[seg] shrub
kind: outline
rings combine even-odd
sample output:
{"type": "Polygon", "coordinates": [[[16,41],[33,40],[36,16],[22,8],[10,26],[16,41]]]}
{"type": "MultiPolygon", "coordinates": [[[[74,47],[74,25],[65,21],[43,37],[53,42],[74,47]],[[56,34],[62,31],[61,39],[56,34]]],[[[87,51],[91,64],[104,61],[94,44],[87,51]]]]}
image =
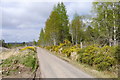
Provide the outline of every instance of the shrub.
{"type": "Polygon", "coordinates": [[[72,52],[77,52],[81,49],[79,48],[75,45],[76,46],[68,47],[64,47],[64,50],[63,48],[62,53],[66,55],[68,57],[70,57],[72,52]]]}
{"type": "Polygon", "coordinates": [[[118,60],[120,60],[120,57],[118,56],[120,49],[120,48],[116,47],[112,47],[108,46],[101,47],[100,48],[98,44],[92,45],[86,47],[81,49],[80,46],[81,45],[77,45],[71,46],[71,45],[70,41],[66,40],[65,39],[64,43],[60,43],[60,45],[56,46],[52,46],[47,48],[52,50],[50,51],[60,52],[58,51],[62,48],[61,52],[67,57],[71,57],[72,59],[72,57],[77,55],[72,54],[74,55],[70,55],[74,52],[78,52],[77,53],[79,56],[77,60],[78,61],[82,63],[88,64],[88,65],[96,67],[98,70],[111,70],[109,69],[117,64],[116,62],[116,58],[118,60]]]}
{"type": "Polygon", "coordinates": [[[105,70],[109,69],[110,65],[109,63],[105,62],[101,62],[101,63],[97,65],[97,69],[100,70],[105,70]]]}
{"type": "Polygon", "coordinates": [[[93,66],[93,65],[99,70],[109,70],[110,68],[111,67],[115,65],[116,65],[116,61],[113,55],[112,57],[112,53],[113,54],[115,49],[114,48],[114,47],[105,46],[101,48],[100,49],[98,45],[92,45],[90,46],[89,46],[85,48],[79,50],[78,53],[79,54],[78,61],[81,61],[79,62],[83,63],[93,66]]]}
{"type": "Polygon", "coordinates": [[[63,52],[61,53],[65,54],[66,57],[70,57],[71,53],[71,52],[69,49],[65,49],[61,51],[63,52]]]}
{"type": "Polygon", "coordinates": [[[95,65],[99,64],[103,61],[105,57],[104,58],[104,54],[97,54],[95,59],[94,60],[93,64],[95,65]]]}
{"type": "Polygon", "coordinates": [[[57,46],[55,45],[51,47],[51,51],[55,51],[55,50],[57,46]]]}
{"type": "Polygon", "coordinates": [[[113,55],[115,52],[115,47],[113,45],[112,47],[108,46],[103,46],[105,47],[100,48],[100,53],[107,54],[105,55],[113,56],[113,55]]]}
{"type": "MultiPolygon", "coordinates": [[[[83,53],[79,55],[82,56],[78,58],[81,58],[79,60],[84,63],[88,63],[87,64],[92,66],[95,58],[96,58],[97,53],[99,49],[99,48],[93,45],[92,46],[88,46],[83,52],[83,53]]],[[[80,51],[79,50],[79,52],[80,52],[80,51]]]]}
{"type": "Polygon", "coordinates": [[[49,46],[44,47],[48,50],[49,50],[53,47],[49,46]]]}
{"type": "Polygon", "coordinates": [[[98,55],[97,53],[95,60],[94,59],[94,64],[97,68],[99,70],[109,70],[110,68],[111,67],[115,65],[116,63],[116,62],[114,58],[114,57],[101,53],[99,53],[98,55]],[[108,66],[108,64],[109,64],[109,65],[108,66]]]}
{"type": "Polygon", "coordinates": [[[71,44],[71,42],[70,41],[66,39],[65,41],[64,39],[64,43],[67,44],[71,44]]]}
{"type": "Polygon", "coordinates": [[[88,53],[83,53],[82,57],[82,61],[83,63],[87,63],[87,64],[92,66],[95,58],[95,54],[94,56],[95,53],[90,54],[88,53]]]}
{"type": "Polygon", "coordinates": [[[99,47],[95,45],[90,45],[92,46],[88,46],[85,50],[86,53],[97,53],[99,51],[99,47]]]}
{"type": "Polygon", "coordinates": [[[36,52],[36,47],[27,46],[29,47],[22,48],[21,51],[23,51],[28,49],[33,51],[36,52]]]}
{"type": "Polygon", "coordinates": [[[78,56],[79,54],[77,61],[82,63],[83,53],[85,53],[85,49],[87,48],[83,48],[78,51],[78,56]]]}
{"type": "Polygon", "coordinates": [[[120,46],[116,46],[118,47],[115,47],[115,51],[113,55],[118,62],[119,64],[120,62],[120,46]]]}

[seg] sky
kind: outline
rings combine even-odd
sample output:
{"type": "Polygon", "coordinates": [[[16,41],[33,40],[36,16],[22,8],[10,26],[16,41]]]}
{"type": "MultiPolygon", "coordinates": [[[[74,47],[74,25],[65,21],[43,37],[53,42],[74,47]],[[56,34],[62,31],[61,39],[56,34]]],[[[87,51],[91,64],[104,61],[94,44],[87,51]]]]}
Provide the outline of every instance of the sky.
{"type": "MultiPolygon", "coordinates": [[[[0,35],[1,36],[0,38],[5,40],[7,42],[26,42],[36,40],[36,41],[38,40],[41,28],[45,27],[45,23],[50,14],[53,9],[53,6],[59,2],[57,1],[50,2],[46,1],[47,2],[40,1],[34,2],[28,1],[21,0],[17,1],[2,1],[0,5],[0,9],[2,12],[2,14],[0,13],[2,16],[2,27],[0,27],[0,31],[2,31],[2,33],[0,35]]],[[[66,6],[67,14],[68,15],[70,20],[72,20],[74,14],[76,13],[80,15],[87,15],[91,14],[92,2],[66,2],[68,1],[64,2],[65,6],[66,6]]]]}

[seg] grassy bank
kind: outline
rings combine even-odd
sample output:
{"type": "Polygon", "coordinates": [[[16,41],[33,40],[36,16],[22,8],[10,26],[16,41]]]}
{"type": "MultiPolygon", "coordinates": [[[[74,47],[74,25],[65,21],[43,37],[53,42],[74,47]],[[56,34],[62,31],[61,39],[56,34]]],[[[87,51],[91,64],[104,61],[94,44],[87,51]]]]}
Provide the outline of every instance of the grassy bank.
{"type": "Polygon", "coordinates": [[[50,53],[60,58],[61,59],[62,59],[67,62],[71,64],[84,72],[85,72],[92,76],[96,78],[117,78],[118,76],[116,73],[107,71],[99,71],[94,68],[93,67],[86,64],[81,63],[70,59],[71,58],[68,58],[61,54],[59,54],[55,52],[52,52],[50,53]]]}
{"type": "Polygon", "coordinates": [[[32,48],[24,48],[26,49],[23,48],[16,52],[19,52],[15,55],[13,55],[6,59],[2,60],[2,64],[0,66],[2,66],[2,75],[3,79],[5,77],[20,78],[18,77],[23,78],[29,78],[34,77],[34,74],[38,66],[37,56],[36,55],[36,51],[34,47],[32,48]]]}
{"type": "Polygon", "coordinates": [[[117,78],[118,76],[118,69],[119,65],[118,64],[120,57],[118,56],[119,52],[119,47],[117,46],[112,46],[112,47],[105,45],[107,46],[101,46],[98,44],[89,45],[85,47],[81,48],[80,45],[72,45],[69,41],[65,41],[65,43],[62,43],[58,45],[54,46],[50,46],[44,47],[59,57],[65,60],[66,61],[71,63],[85,71],[94,76],[98,78],[117,78]]]}

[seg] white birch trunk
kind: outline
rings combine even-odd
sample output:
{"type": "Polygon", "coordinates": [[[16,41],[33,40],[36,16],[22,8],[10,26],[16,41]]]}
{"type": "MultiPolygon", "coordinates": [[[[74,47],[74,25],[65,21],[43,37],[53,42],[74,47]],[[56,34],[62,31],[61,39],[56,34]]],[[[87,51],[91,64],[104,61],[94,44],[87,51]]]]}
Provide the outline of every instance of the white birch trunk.
{"type": "MultiPolygon", "coordinates": [[[[114,35],[113,36],[114,40],[113,38],[114,42],[113,42],[115,46],[116,44],[116,32],[115,19],[115,13],[113,9],[113,14],[114,24],[114,35]]],[[[113,8],[114,8],[114,2],[113,4],[113,8]]]]}
{"type": "Polygon", "coordinates": [[[55,46],[56,44],[56,42],[55,37],[53,40],[55,46]]]}
{"type": "Polygon", "coordinates": [[[77,34],[76,37],[76,46],[78,44],[77,41],[77,34]]]}
{"type": "Polygon", "coordinates": [[[81,41],[80,43],[80,47],[83,48],[83,45],[81,41]]]}

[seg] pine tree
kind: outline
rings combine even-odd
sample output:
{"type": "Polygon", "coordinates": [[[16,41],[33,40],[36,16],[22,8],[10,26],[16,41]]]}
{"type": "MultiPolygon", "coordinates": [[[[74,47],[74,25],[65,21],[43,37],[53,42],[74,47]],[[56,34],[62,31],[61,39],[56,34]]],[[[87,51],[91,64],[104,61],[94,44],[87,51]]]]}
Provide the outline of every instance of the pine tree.
{"type": "Polygon", "coordinates": [[[43,29],[41,29],[40,36],[38,42],[39,45],[44,46],[45,46],[45,44],[44,33],[43,29]]]}
{"type": "MultiPolygon", "coordinates": [[[[52,11],[48,20],[46,21],[45,34],[46,37],[44,38],[47,40],[48,44],[46,45],[57,45],[59,41],[59,30],[60,32],[59,23],[59,15],[56,11],[52,11]]],[[[55,7],[54,6],[54,8],[55,8],[55,7]]]]}
{"type": "Polygon", "coordinates": [[[58,5],[56,6],[54,6],[53,10],[50,15],[45,24],[45,39],[46,45],[56,45],[62,42],[66,39],[68,39],[70,35],[69,34],[68,20],[68,16],[67,16],[65,7],[63,3],[58,3],[58,5]]]}
{"type": "Polygon", "coordinates": [[[63,1],[62,3],[58,3],[58,4],[55,10],[58,12],[60,19],[59,17],[59,21],[60,25],[59,23],[60,30],[59,35],[60,33],[59,37],[61,43],[62,42],[66,39],[69,39],[70,35],[69,33],[69,29],[68,22],[69,22],[67,13],[64,3],[63,5],[63,1]]]}

